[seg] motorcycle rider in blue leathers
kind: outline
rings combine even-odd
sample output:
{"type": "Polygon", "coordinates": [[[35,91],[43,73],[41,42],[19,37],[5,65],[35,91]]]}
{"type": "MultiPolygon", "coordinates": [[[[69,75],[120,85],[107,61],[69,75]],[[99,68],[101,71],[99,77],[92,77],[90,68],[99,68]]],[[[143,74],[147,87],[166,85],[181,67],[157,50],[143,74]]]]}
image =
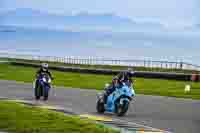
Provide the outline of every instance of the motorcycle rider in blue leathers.
{"type": "Polygon", "coordinates": [[[112,79],[112,83],[106,88],[105,87],[104,97],[104,101],[105,105],[107,102],[107,98],[111,93],[115,91],[115,89],[119,87],[119,81],[117,76],[116,76],[112,79]]]}
{"type": "Polygon", "coordinates": [[[104,101],[105,105],[107,102],[107,98],[111,93],[115,91],[116,88],[121,88],[123,85],[123,83],[127,83],[129,87],[130,85],[131,87],[131,85],[133,82],[131,78],[131,76],[132,78],[134,73],[131,68],[128,68],[128,71],[123,71],[118,74],[118,75],[113,78],[112,83],[111,85],[106,88],[105,87],[104,97],[104,101]]]}
{"type": "Polygon", "coordinates": [[[119,79],[120,86],[124,85],[122,84],[125,83],[129,85],[127,86],[129,86],[133,83],[132,78],[134,74],[134,73],[131,68],[128,68],[128,70],[120,72],[117,76],[119,79]]]}

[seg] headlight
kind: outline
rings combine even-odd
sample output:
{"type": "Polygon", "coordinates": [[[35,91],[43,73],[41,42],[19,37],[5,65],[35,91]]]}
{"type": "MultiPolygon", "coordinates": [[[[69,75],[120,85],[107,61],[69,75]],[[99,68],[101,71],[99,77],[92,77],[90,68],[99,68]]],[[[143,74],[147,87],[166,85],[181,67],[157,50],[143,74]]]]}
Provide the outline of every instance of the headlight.
{"type": "Polygon", "coordinates": [[[102,99],[104,97],[101,95],[97,97],[100,99],[102,99]]]}
{"type": "Polygon", "coordinates": [[[46,82],[46,78],[41,79],[45,82],[46,82]]]}
{"type": "Polygon", "coordinates": [[[100,100],[103,96],[103,94],[102,93],[98,93],[97,96],[100,100]]]}

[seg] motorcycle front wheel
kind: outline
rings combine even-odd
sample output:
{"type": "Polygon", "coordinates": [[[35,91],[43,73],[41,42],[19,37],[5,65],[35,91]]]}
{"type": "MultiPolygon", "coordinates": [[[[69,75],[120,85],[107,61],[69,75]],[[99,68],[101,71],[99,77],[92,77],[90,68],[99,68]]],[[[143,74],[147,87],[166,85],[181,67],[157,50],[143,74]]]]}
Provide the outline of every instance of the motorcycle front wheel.
{"type": "Polygon", "coordinates": [[[128,110],[129,106],[129,102],[127,101],[123,101],[123,104],[119,104],[116,111],[117,116],[124,116],[128,110]]]}
{"type": "Polygon", "coordinates": [[[43,91],[44,100],[43,98],[44,101],[48,100],[49,92],[49,88],[51,87],[44,86],[43,91]],[[45,89],[45,87],[46,87],[46,88],[45,89]]]}

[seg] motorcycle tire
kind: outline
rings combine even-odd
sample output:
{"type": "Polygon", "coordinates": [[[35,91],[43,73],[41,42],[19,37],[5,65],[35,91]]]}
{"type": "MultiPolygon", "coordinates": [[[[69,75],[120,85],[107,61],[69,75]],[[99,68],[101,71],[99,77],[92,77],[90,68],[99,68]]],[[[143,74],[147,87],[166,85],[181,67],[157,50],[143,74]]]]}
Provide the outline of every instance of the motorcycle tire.
{"type": "Polygon", "coordinates": [[[128,110],[129,104],[129,102],[125,101],[124,102],[122,105],[119,104],[116,111],[117,116],[124,116],[128,110]]]}
{"type": "MultiPolygon", "coordinates": [[[[43,100],[45,101],[48,100],[49,92],[47,91],[43,91],[43,98],[44,96],[43,100]]],[[[43,90],[44,90],[44,89],[43,88],[43,90]]]]}
{"type": "Polygon", "coordinates": [[[104,103],[100,101],[102,100],[100,98],[97,102],[96,108],[97,112],[102,114],[103,113],[105,112],[104,103]]]}

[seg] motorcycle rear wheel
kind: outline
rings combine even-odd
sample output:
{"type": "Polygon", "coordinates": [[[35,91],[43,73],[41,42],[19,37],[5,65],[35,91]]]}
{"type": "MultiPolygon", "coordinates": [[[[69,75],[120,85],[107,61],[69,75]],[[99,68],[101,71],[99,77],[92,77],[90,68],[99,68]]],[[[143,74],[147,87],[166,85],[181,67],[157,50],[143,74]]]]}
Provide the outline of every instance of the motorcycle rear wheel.
{"type": "Polygon", "coordinates": [[[105,112],[104,103],[100,101],[102,100],[100,98],[97,102],[96,109],[98,113],[104,113],[105,112]]]}

